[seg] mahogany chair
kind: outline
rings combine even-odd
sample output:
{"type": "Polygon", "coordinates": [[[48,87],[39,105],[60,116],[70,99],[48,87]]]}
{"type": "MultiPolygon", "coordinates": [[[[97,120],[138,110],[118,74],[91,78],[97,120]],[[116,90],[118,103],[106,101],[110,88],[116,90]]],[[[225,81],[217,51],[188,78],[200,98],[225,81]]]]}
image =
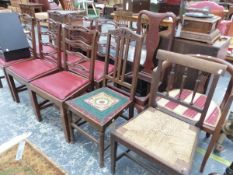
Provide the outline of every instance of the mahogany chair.
{"type": "MultiPolygon", "coordinates": [[[[24,31],[25,34],[29,43],[30,43],[30,49],[32,57],[36,57],[35,34],[35,19],[32,17],[26,14],[21,14],[19,17],[20,20],[22,24],[24,31]]],[[[22,59],[6,62],[2,59],[0,59],[0,68],[3,70],[4,76],[0,76],[0,88],[4,87],[2,85],[1,79],[5,78],[6,72],[5,68],[13,64],[30,59],[31,58],[22,58],[22,59]]],[[[12,90],[9,86],[12,96],[13,98],[12,90]]],[[[8,85],[9,85],[8,79],[6,78],[8,85]]],[[[14,97],[13,100],[15,100],[14,97]]]]}
{"type": "Polygon", "coordinates": [[[105,60],[104,87],[98,89],[74,99],[66,102],[67,107],[70,112],[68,117],[70,130],[71,141],[75,140],[74,139],[73,133],[74,129],[75,129],[88,138],[99,145],[99,161],[100,167],[104,167],[104,150],[108,148],[104,146],[105,130],[114,120],[122,114],[125,109],[129,109],[129,118],[133,118],[134,103],[134,99],[137,80],[137,76],[140,59],[140,54],[142,45],[143,37],[134,33],[134,32],[127,28],[117,28],[119,29],[108,31],[108,45],[105,60]],[[125,74],[128,70],[127,61],[128,54],[131,41],[136,43],[134,53],[134,64],[132,65],[130,70],[133,70],[134,77],[131,82],[125,82],[125,74]],[[110,75],[108,71],[110,58],[110,43],[113,38],[116,38],[116,54],[114,64],[114,72],[110,75]],[[82,129],[82,125],[83,121],[88,123],[97,130],[99,134],[99,138],[97,139],[87,133],[82,129]],[[119,87],[123,87],[131,92],[126,95],[124,90],[119,87]],[[112,84],[116,86],[108,86],[112,84]],[[72,115],[73,112],[76,115],[72,115]]]}
{"type": "Polygon", "coordinates": [[[50,19],[48,19],[48,31],[41,31],[40,22],[42,21],[38,21],[38,29],[39,51],[39,58],[32,59],[14,64],[6,68],[6,75],[8,79],[10,87],[12,90],[13,98],[14,98],[16,102],[20,102],[19,96],[18,93],[23,91],[27,89],[25,86],[26,85],[30,82],[36,79],[58,71],[61,69],[61,48],[60,44],[61,34],[61,24],[54,21],[50,19]],[[42,43],[42,34],[43,36],[47,35],[48,37],[48,42],[44,43],[43,41],[42,43]],[[17,80],[21,85],[17,87],[14,80],[17,80]]]}
{"type": "MultiPolygon", "coordinates": [[[[53,104],[59,108],[66,141],[70,143],[70,137],[66,113],[65,105],[65,101],[72,98],[76,97],[81,94],[88,90],[92,85],[93,79],[95,55],[93,51],[90,57],[90,67],[88,71],[84,71],[83,75],[79,75],[74,73],[70,70],[70,66],[65,66],[65,70],[37,79],[31,82],[28,87],[31,98],[33,109],[38,121],[42,120],[41,114],[41,110],[53,104]],[[39,103],[37,97],[37,95],[45,99],[43,102],[39,103]]],[[[66,26],[65,28],[66,32],[70,34],[70,38],[64,38],[65,44],[65,60],[68,56],[66,55],[74,55],[79,56],[80,60],[82,59],[82,62],[89,59],[85,56],[80,53],[70,51],[70,48],[76,48],[83,49],[92,48],[92,50],[96,49],[97,32],[80,26],[66,26]],[[88,40],[83,40],[84,35],[88,40]]],[[[83,70],[83,66],[78,63],[76,63],[71,66],[83,70]]]]}
{"type": "MultiPolygon", "coordinates": [[[[220,112],[220,110],[212,100],[219,77],[225,72],[227,66],[212,60],[206,60],[207,57],[198,58],[162,50],[158,50],[157,57],[159,61],[158,67],[154,69],[151,86],[150,99],[148,108],[130,121],[113,131],[111,137],[111,155],[112,165],[111,163],[112,172],[115,173],[116,161],[124,155],[135,160],[131,152],[133,152],[149,160],[152,164],[142,164],[142,166],[151,168],[147,169],[153,172],[154,165],[158,167],[168,174],[190,174],[193,159],[197,145],[200,131],[206,127],[206,121],[211,119],[207,116],[214,112],[220,112]],[[208,74],[214,77],[207,94],[201,94],[197,92],[198,87],[208,74]],[[188,69],[194,69],[199,71],[199,75],[192,90],[185,89],[186,83],[190,76],[188,69]],[[176,70],[183,70],[183,74],[179,77],[182,80],[178,89],[173,89],[173,85],[177,79],[176,70]],[[123,145],[129,149],[121,155],[117,156],[117,144],[123,145]],[[159,88],[165,77],[167,81],[166,92],[159,92],[159,88]],[[197,120],[192,122],[187,118],[194,115],[197,120]],[[169,69],[169,74],[164,73],[169,69]]],[[[226,116],[225,112],[217,122],[214,129],[212,126],[212,136],[202,163],[201,172],[209,156],[220,133],[222,123],[226,116]]],[[[223,108],[227,109],[229,106],[228,101],[223,108]]],[[[136,162],[143,163],[137,159],[136,162]]]]}
{"type": "MultiPolygon", "coordinates": [[[[137,33],[143,33],[143,31],[146,35],[145,46],[146,54],[145,58],[141,58],[142,65],[141,63],[142,68],[140,69],[138,79],[150,84],[151,80],[151,76],[153,69],[157,66],[155,60],[155,56],[160,43],[160,39],[162,36],[167,38],[166,48],[167,50],[171,50],[175,34],[176,22],[176,16],[172,13],[156,13],[144,10],[139,13],[139,15],[137,25],[137,33]],[[173,22],[172,27],[168,30],[160,31],[160,26],[162,22],[162,21],[167,18],[172,18],[173,22]],[[148,25],[145,32],[144,30],[143,25],[143,18],[145,18],[145,16],[148,20],[148,25]]],[[[148,103],[149,95],[148,93],[144,96],[136,96],[136,107],[138,111],[139,112],[143,110],[146,106],[148,103]]]]}

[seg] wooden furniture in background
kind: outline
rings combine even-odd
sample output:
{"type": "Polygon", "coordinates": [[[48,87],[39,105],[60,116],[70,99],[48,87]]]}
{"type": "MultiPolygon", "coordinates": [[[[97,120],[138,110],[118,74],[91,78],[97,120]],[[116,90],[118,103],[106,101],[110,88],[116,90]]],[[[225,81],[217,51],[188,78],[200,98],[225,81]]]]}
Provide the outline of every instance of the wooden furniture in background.
{"type": "Polygon", "coordinates": [[[81,26],[66,26],[65,30],[71,38],[65,38],[65,52],[64,50],[65,57],[64,64],[67,64],[67,57],[71,55],[71,56],[79,58],[79,62],[74,63],[73,66],[84,71],[82,75],[79,75],[70,70],[70,66],[65,65],[63,71],[57,72],[35,80],[31,82],[28,86],[29,92],[31,99],[34,112],[38,121],[42,121],[41,110],[50,106],[51,104],[57,106],[59,109],[63,128],[66,141],[70,143],[70,135],[69,131],[67,113],[65,105],[65,101],[72,98],[76,97],[81,94],[85,92],[90,88],[92,89],[94,72],[94,68],[95,56],[94,52],[96,48],[97,37],[97,32],[93,30],[90,30],[81,26]],[[70,51],[70,48],[78,48],[85,51],[88,47],[89,50],[93,49],[89,59],[80,53],[70,51]],[[83,70],[83,67],[78,63],[82,63],[88,60],[90,65],[89,70],[83,70]],[[44,101],[39,103],[37,96],[43,97],[44,101]],[[82,38],[83,35],[87,38],[82,38]]]}
{"type": "Polygon", "coordinates": [[[108,148],[104,146],[105,131],[110,124],[118,117],[122,114],[125,109],[129,109],[129,118],[132,118],[134,113],[134,98],[136,89],[138,68],[140,61],[140,56],[142,44],[144,38],[141,36],[136,34],[132,31],[127,28],[118,28],[118,29],[109,31],[108,33],[107,52],[105,57],[104,82],[104,87],[98,89],[74,99],[66,102],[67,107],[70,112],[69,119],[69,123],[71,140],[75,140],[73,134],[75,128],[80,134],[82,134],[94,142],[98,144],[99,148],[99,163],[100,167],[104,167],[104,150],[108,148]],[[134,55],[134,63],[131,67],[133,74],[132,81],[128,82],[127,83],[125,75],[128,69],[127,63],[127,59],[129,51],[129,47],[131,42],[135,42],[135,50],[130,50],[134,55]],[[116,45],[115,50],[116,54],[114,58],[114,72],[111,74],[109,74],[110,51],[111,45],[112,40],[116,40],[116,45]],[[99,138],[97,139],[82,129],[81,124],[88,122],[91,126],[97,130],[99,134],[99,138]],[[126,94],[126,89],[131,93],[126,94]],[[114,83],[111,87],[109,83],[114,83]],[[124,86],[124,89],[119,88],[124,86]]]}
{"type": "Polygon", "coordinates": [[[125,11],[129,11],[135,13],[137,13],[141,11],[142,10],[150,10],[150,0],[132,0],[134,1],[130,0],[123,0],[123,10],[125,11]]]}
{"type": "Polygon", "coordinates": [[[19,4],[21,11],[21,13],[25,13],[30,15],[31,16],[35,17],[35,12],[42,12],[43,4],[37,3],[29,2],[27,3],[21,3],[19,4]]]}
{"type": "MultiPolygon", "coordinates": [[[[115,173],[116,161],[124,155],[131,158],[145,167],[151,167],[149,170],[153,171],[153,165],[158,167],[168,174],[190,174],[191,169],[200,131],[204,126],[205,119],[209,107],[219,78],[226,71],[226,65],[219,63],[217,63],[213,60],[205,60],[205,57],[201,58],[196,58],[189,56],[161,50],[159,50],[157,56],[159,60],[158,67],[154,70],[153,75],[149,105],[147,109],[131,120],[118,128],[112,132],[111,141],[111,155],[112,165],[111,163],[112,172],[115,173]],[[203,99],[197,92],[198,87],[207,73],[213,76],[213,80],[211,84],[210,89],[203,99]],[[195,82],[195,86],[192,87],[192,91],[188,91],[184,88],[187,80],[189,78],[188,69],[195,69],[199,71],[199,77],[195,82]],[[189,122],[187,118],[183,118],[180,114],[173,110],[172,111],[167,109],[168,106],[180,106],[179,111],[189,114],[199,113],[199,119],[194,123],[189,122]],[[183,73],[180,78],[182,79],[180,86],[175,95],[170,92],[173,88],[173,83],[178,80],[176,78],[178,67],[183,69],[183,73]],[[145,164],[137,158],[136,160],[131,153],[132,151],[149,160],[152,164],[145,164]],[[122,144],[129,149],[118,157],[116,153],[118,144],[122,144]],[[166,92],[159,92],[159,88],[165,77],[167,77],[166,92]],[[168,70],[170,68],[169,73],[165,75],[165,70],[168,70]],[[156,100],[163,100],[163,103],[160,103],[156,100]]],[[[200,170],[203,171],[204,166],[217,139],[220,133],[221,128],[225,115],[215,123],[218,125],[213,130],[213,136],[208,146],[208,150],[205,156],[200,170]]]]}

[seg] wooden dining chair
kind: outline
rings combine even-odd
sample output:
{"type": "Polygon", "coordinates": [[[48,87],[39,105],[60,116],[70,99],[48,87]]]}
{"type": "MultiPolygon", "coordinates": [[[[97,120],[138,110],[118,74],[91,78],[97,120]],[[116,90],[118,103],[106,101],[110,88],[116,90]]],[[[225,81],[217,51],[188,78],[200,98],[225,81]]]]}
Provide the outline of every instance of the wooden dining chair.
{"type": "Polygon", "coordinates": [[[37,22],[38,29],[39,51],[38,58],[30,59],[26,61],[20,62],[12,65],[6,68],[6,75],[8,79],[10,87],[12,90],[13,97],[18,104],[20,101],[18,93],[23,91],[27,89],[25,86],[26,85],[30,82],[36,79],[47,75],[58,71],[61,69],[61,48],[60,44],[61,34],[61,24],[54,21],[50,19],[47,20],[48,24],[48,31],[42,31],[40,25],[41,20],[37,22]],[[42,36],[47,36],[47,40],[46,42],[42,41],[42,36]],[[21,85],[17,87],[14,80],[18,81],[21,85]]]}
{"type": "Polygon", "coordinates": [[[70,70],[71,66],[65,66],[65,69],[63,71],[57,72],[35,80],[30,82],[28,86],[34,112],[38,121],[42,121],[41,110],[48,107],[52,104],[59,108],[66,141],[70,143],[70,137],[66,113],[65,102],[67,100],[76,97],[81,94],[85,92],[91,88],[93,80],[94,73],[95,55],[93,51],[89,59],[80,52],[74,52],[70,51],[70,48],[78,48],[82,50],[90,49],[95,50],[96,46],[97,32],[80,26],[66,26],[65,29],[68,34],[69,32],[69,38],[64,37],[65,47],[65,62],[67,65],[66,58],[70,55],[74,55],[80,57],[80,62],[77,62],[72,65],[72,68],[81,69],[83,73],[82,75],[79,75],[70,70]],[[88,70],[85,70],[81,64],[87,60],[89,60],[90,66],[88,70]],[[42,101],[44,102],[39,103],[37,97],[39,96],[46,100],[42,101]]]}
{"type": "Polygon", "coordinates": [[[108,31],[108,43],[107,52],[105,58],[104,87],[98,89],[74,99],[66,102],[68,110],[71,111],[68,117],[69,121],[70,132],[71,140],[74,141],[73,130],[75,129],[82,134],[94,142],[98,144],[99,148],[99,161],[100,167],[104,167],[104,150],[108,148],[104,146],[104,140],[106,128],[118,117],[122,114],[125,109],[129,109],[129,118],[133,118],[134,103],[134,99],[137,80],[137,76],[140,59],[140,54],[142,45],[143,37],[134,33],[134,32],[127,28],[117,28],[119,29],[108,31]],[[108,69],[109,69],[110,53],[110,43],[113,38],[117,39],[116,40],[116,54],[114,64],[114,70],[112,74],[109,74],[108,69]],[[82,126],[83,121],[87,122],[99,132],[99,138],[97,139],[83,130],[81,124],[82,126]],[[135,48],[136,49],[132,50],[134,54],[134,63],[131,67],[127,66],[127,60],[129,49],[130,43],[136,43],[135,48]],[[131,82],[125,82],[125,72],[132,70],[134,77],[131,82]],[[125,96],[126,89],[131,92],[125,96]],[[124,89],[119,88],[124,86],[124,89]],[[76,115],[72,115],[73,112],[76,115]],[[113,85],[112,87],[111,82],[113,85]]]}
{"type": "MultiPolygon", "coordinates": [[[[151,164],[143,164],[137,158],[136,161],[153,173],[153,169],[159,169],[168,174],[190,174],[190,172],[198,141],[200,132],[205,126],[207,120],[213,120],[210,116],[214,113],[221,113],[220,109],[212,99],[214,94],[219,77],[226,71],[227,66],[212,60],[206,60],[205,57],[199,58],[167,51],[159,50],[157,56],[159,62],[157,67],[153,72],[150,93],[150,99],[148,108],[130,121],[113,131],[111,137],[111,155],[112,165],[111,163],[112,172],[115,173],[116,161],[125,155],[130,158],[134,159],[132,152],[133,152],[149,160],[151,164]],[[199,75],[192,90],[185,89],[187,80],[190,76],[188,69],[192,69],[198,70],[199,75]],[[209,86],[209,91],[205,94],[201,94],[196,91],[207,75],[211,75],[213,79],[209,86]],[[120,155],[117,155],[117,147],[118,143],[128,148],[127,151],[120,155]],[[176,72],[182,70],[183,74],[179,77],[181,80],[179,88],[172,88],[178,78],[176,72]],[[159,88],[166,78],[166,85],[165,92],[160,92],[159,88]],[[195,117],[196,121],[190,121],[189,117],[195,117]],[[170,71],[166,74],[166,70],[170,71]]],[[[221,126],[226,114],[223,114],[216,122],[216,127],[212,127],[213,135],[210,141],[201,166],[201,171],[203,171],[204,166],[220,134],[221,126]]],[[[224,108],[226,108],[224,103],[224,108]]]]}
{"type": "MultiPolygon", "coordinates": [[[[166,41],[164,49],[169,50],[171,50],[173,45],[174,35],[175,37],[176,20],[176,16],[172,13],[155,13],[150,11],[144,10],[139,13],[138,17],[137,28],[137,33],[139,34],[144,33],[145,36],[146,34],[145,41],[145,47],[144,49],[146,53],[146,56],[142,56],[141,61],[141,67],[139,73],[138,80],[139,78],[140,82],[146,83],[150,86],[152,75],[151,77],[153,69],[157,66],[157,65],[155,57],[157,51],[160,45],[160,38],[162,37],[166,38],[166,41]],[[160,28],[163,22],[163,20],[165,20],[169,19],[170,18],[172,19],[171,26],[170,28],[162,31],[161,32],[160,28]],[[147,25],[145,29],[143,23],[144,25],[143,19],[147,18],[147,25]]],[[[145,95],[136,95],[136,104],[135,104],[138,111],[139,112],[140,112],[147,106],[149,98],[149,92],[146,88],[145,91],[145,95]]]]}
{"type": "MultiPolygon", "coordinates": [[[[19,18],[21,23],[24,30],[24,32],[30,45],[31,57],[29,58],[24,58],[17,60],[9,61],[7,62],[0,58],[0,68],[3,70],[4,76],[0,76],[0,88],[3,87],[2,84],[1,79],[5,78],[6,72],[6,67],[8,67],[16,63],[24,61],[29,59],[37,57],[36,56],[36,47],[35,42],[36,44],[35,37],[35,19],[32,17],[26,14],[22,14],[18,16],[20,17],[19,18]]],[[[15,101],[11,87],[10,87],[8,79],[6,78],[8,86],[9,86],[10,90],[12,96],[14,101],[15,101]]]]}

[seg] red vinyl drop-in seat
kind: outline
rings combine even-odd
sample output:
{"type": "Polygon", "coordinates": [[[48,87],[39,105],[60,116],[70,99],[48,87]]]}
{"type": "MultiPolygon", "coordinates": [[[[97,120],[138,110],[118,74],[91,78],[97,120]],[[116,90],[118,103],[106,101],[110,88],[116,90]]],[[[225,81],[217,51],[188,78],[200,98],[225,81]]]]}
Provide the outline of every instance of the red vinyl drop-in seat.
{"type": "Polygon", "coordinates": [[[57,98],[63,100],[67,98],[71,95],[76,91],[87,84],[89,81],[88,79],[70,72],[66,71],[61,71],[63,72],[58,72],[54,74],[49,75],[38,79],[31,82],[31,84],[39,89],[40,89],[57,98]]]}
{"type": "Polygon", "coordinates": [[[21,62],[26,61],[31,58],[24,58],[16,60],[8,61],[7,62],[5,61],[0,57],[0,67],[7,67],[13,65],[13,64],[21,62]]]}
{"type": "Polygon", "coordinates": [[[40,77],[56,70],[57,69],[57,65],[56,64],[45,60],[39,59],[34,59],[26,61],[11,65],[8,69],[27,81],[29,81],[28,82],[40,77]]]}

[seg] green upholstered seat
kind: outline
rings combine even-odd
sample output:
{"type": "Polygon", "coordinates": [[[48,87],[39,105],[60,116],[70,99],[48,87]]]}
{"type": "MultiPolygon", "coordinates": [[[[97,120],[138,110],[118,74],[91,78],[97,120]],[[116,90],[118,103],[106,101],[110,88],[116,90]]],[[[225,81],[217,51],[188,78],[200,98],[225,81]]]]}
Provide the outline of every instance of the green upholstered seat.
{"type": "Polygon", "coordinates": [[[116,116],[116,114],[120,112],[130,104],[130,100],[129,97],[123,95],[106,87],[104,87],[83,95],[79,97],[69,101],[69,105],[73,106],[76,110],[85,116],[96,122],[101,125],[103,125],[112,119],[112,117],[116,116]]]}

